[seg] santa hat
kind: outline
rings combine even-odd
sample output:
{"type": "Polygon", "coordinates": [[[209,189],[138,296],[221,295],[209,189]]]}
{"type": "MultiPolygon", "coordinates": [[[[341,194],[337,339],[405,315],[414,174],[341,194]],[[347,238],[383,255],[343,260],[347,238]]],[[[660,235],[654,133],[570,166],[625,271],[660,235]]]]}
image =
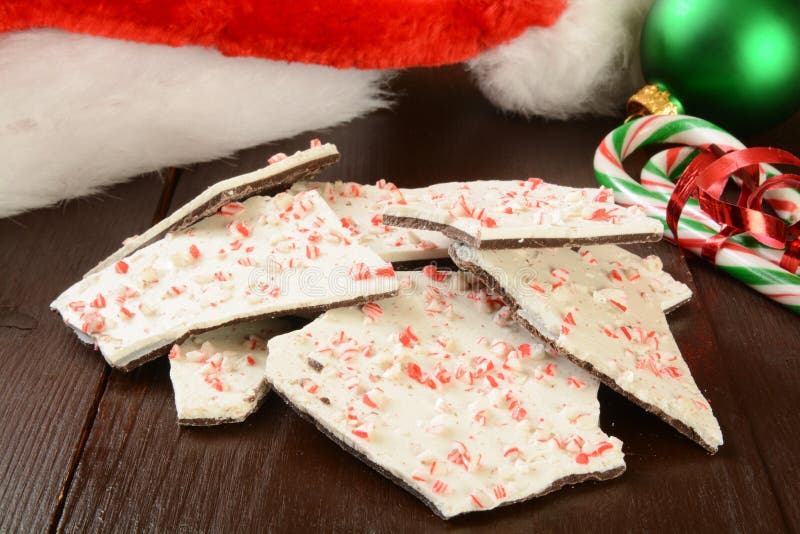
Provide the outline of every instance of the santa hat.
{"type": "Polygon", "coordinates": [[[381,84],[392,69],[466,62],[482,92],[500,108],[522,114],[561,118],[587,113],[620,112],[625,98],[641,81],[636,54],[641,21],[652,0],[433,0],[409,2],[401,0],[278,1],[174,0],[6,0],[0,7],[0,168],[0,217],[90,193],[139,173],[226,156],[235,150],[342,122],[387,105],[389,98],[381,84]]]}

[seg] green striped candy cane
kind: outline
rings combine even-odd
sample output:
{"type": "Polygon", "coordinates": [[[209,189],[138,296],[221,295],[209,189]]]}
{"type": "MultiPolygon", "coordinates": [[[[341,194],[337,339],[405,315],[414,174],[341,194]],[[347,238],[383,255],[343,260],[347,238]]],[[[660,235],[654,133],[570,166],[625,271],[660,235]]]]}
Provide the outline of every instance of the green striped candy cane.
{"type": "MultiPolygon", "coordinates": [[[[695,199],[689,199],[677,227],[678,236],[673,236],[666,225],[666,209],[676,181],[686,167],[699,151],[694,147],[715,144],[724,149],[741,149],[745,146],[733,136],[709,122],[694,117],[678,116],[649,116],[626,123],[608,134],[597,149],[594,161],[595,173],[600,184],[614,190],[616,202],[625,205],[640,204],[649,215],[661,221],[665,229],[665,238],[680,245],[698,256],[705,241],[719,232],[720,226],[704,213],[695,199]],[[642,170],[640,182],[633,179],[623,168],[623,160],[640,147],[663,143],[684,145],[657,153],[647,162],[642,170]]],[[[796,313],[800,313],[800,277],[778,266],[782,251],[766,247],[747,234],[739,234],[728,239],[718,253],[714,264],[759,292],[789,308],[796,313]]],[[[800,205],[800,194],[794,190],[775,190],[769,199],[778,215],[786,219],[795,218],[800,205]]],[[[768,165],[762,165],[762,180],[779,172],[768,165]]]]}

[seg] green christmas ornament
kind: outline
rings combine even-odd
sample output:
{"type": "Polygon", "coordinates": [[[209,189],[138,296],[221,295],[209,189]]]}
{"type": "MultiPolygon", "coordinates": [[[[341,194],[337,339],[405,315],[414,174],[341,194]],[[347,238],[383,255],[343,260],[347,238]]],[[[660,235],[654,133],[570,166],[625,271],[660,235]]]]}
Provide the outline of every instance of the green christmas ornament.
{"type": "Polygon", "coordinates": [[[665,112],[651,109],[653,93],[660,93],[660,106],[676,112],[701,116],[737,133],[753,132],[776,124],[787,118],[800,107],[800,0],[657,0],[645,21],[641,41],[642,65],[645,77],[651,85],[643,100],[634,100],[633,113],[665,112]]]}

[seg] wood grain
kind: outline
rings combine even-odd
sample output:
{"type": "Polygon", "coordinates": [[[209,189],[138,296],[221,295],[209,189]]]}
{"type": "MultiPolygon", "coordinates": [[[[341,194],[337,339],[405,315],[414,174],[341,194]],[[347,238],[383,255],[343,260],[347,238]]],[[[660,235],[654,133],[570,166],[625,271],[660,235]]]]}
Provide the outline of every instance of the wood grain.
{"type": "Polygon", "coordinates": [[[800,325],[797,316],[764,298],[760,298],[733,278],[722,275],[711,266],[693,258],[691,265],[699,290],[705,297],[706,305],[717,340],[718,352],[734,382],[734,390],[744,406],[744,414],[754,434],[757,448],[765,466],[786,521],[795,530],[800,527],[800,503],[797,498],[797,489],[800,478],[800,463],[797,459],[797,448],[791,444],[797,440],[800,417],[800,325]]]}
{"type": "MultiPolygon", "coordinates": [[[[128,375],[113,372],[75,475],[59,526],[62,530],[211,531],[263,530],[279,532],[316,531],[435,531],[446,530],[523,532],[599,530],[678,531],[781,531],[800,527],[794,516],[781,513],[791,495],[790,478],[778,482],[772,470],[790,466],[798,435],[795,425],[773,433],[772,450],[763,447],[773,408],[790,411],[797,374],[776,372],[797,345],[785,315],[778,327],[753,339],[746,329],[749,320],[714,293],[714,273],[697,270],[702,279],[699,297],[670,317],[676,338],[721,422],[727,443],[712,457],[656,418],[602,388],[603,428],[624,441],[629,471],[615,481],[580,485],[525,504],[445,522],[432,515],[421,503],[347,454],[290,411],[272,394],[260,411],[243,424],[212,428],[177,428],[166,361],[156,361],[128,375]],[[740,382],[748,372],[734,367],[757,349],[773,356],[774,372],[762,375],[743,398],[740,382]],[[740,330],[737,339],[746,349],[734,354],[732,341],[719,330],[723,327],[740,330]]],[[[592,157],[597,143],[616,120],[590,120],[561,123],[507,118],[482,99],[460,70],[415,71],[404,73],[394,84],[402,95],[395,108],[340,127],[245,151],[234,160],[199,165],[185,171],[175,192],[173,209],[214,181],[257,168],[274,152],[301,149],[311,136],[336,143],[343,155],[341,163],[325,176],[362,181],[388,177],[405,187],[449,179],[543,177],[562,184],[593,186],[592,157]]],[[[762,304],[757,295],[744,291],[736,298],[739,309],[757,308],[768,325],[784,312],[762,304]]],[[[665,243],[655,248],[675,275],[693,284],[681,254],[665,243]]],[[[779,422],[797,422],[786,414],[779,422]]]]}
{"type": "Polygon", "coordinates": [[[162,183],[151,177],[139,179],[136,183],[114,187],[101,197],[71,201],[66,206],[34,211],[8,220],[0,220],[0,259],[3,281],[0,285],[0,375],[3,384],[0,394],[0,532],[44,530],[56,519],[61,498],[75,465],[105,382],[106,369],[101,357],[82,344],[48,307],[50,302],[105,255],[117,248],[122,239],[149,226],[162,183]]]}

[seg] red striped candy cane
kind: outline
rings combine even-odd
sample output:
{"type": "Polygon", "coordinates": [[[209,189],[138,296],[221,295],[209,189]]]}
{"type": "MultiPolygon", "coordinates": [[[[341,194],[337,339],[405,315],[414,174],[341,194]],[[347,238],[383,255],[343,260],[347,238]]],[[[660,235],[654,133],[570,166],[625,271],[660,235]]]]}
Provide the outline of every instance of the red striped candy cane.
{"type": "MultiPolygon", "coordinates": [[[[599,183],[613,190],[617,201],[624,205],[639,204],[651,216],[661,221],[665,227],[665,238],[676,241],[666,225],[666,207],[674,187],[674,182],[688,163],[697,153],[697,149],[687,148],[715,144],[724,149],[741,149],[745,146],[731,135],[713,124],[698,118],[677,115],[673,116],[650,116],[634,120],[619,127],[606,136],[596,151],[594,162],[595,173],[599,183]],[[684,147],[663,151],[649,160],[643,169],[641,183],[635,180],[625,171],[622,161],[640,147],[662,143],[684,145],[684,147]]],[[[717,255],[715,264],[750,287],[787,307],[796,313],[800,313],[800,277],[777,266],[782,251],[765,247],[746,234],[740,234],[727,240],[717,255]]],[[[699,256],[704,242],[719,232],[719,225],[702,212],[697,202],[691,199],[687,204],[678,226],[678,244],[699,256]]],[[[794,190],[776,190],[770,200],[777,214],[785,219],[796,218],[800,207],[800,194],[794,190]]],[[[762,165],[762,180],[779,172],[769,165],[762,165]]]]}

